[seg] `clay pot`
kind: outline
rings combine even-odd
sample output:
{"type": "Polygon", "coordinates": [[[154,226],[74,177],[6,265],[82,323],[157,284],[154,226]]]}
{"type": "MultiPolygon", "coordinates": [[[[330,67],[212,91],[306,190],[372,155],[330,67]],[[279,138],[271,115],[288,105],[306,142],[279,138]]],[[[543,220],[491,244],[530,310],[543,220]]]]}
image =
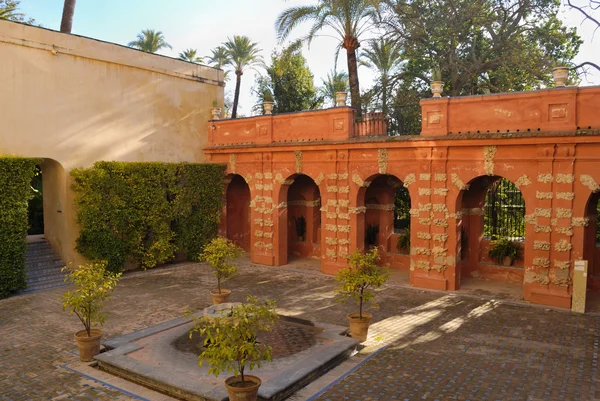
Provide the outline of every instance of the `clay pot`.
{"type": "Polygon", "coordinates": [[[366,341],[368,334],[368,330],[372,316],[371,314],[362,312],[362,318],[359,317],[360,313],[352,313],[347,316],[349,321],[350,331],[351,337],[358,340],[362,342],[366,341]]]}
{"type": "Polygon", "coordinates": [[[213,302],[213,304],[219,304],[226,303],[231,292],[230,290],[225,289],[221,289],[221,293],[219,293],[217,289],[215,289],[210,292],[213,302]]]}
{"type": "Polygon", "coordinates": [[[92,360],[95,356],[99,354],[100,350],[101,337],[103,333],[101,329],[91,329],[90,334],[92,335],[88,337],[86,330],[78,331],[75,335],[75,339],[79,350],[80,360],[84,362],[88,362],[92,360]]]}
{"type": "Polygon", "coordinates": [[[256,401],[258,394],[258,390],[262,382],[258,377],[250,375],[244,375],[245,381],[245,387],[240,387],[235,384],[241,384],[241,376],[234,376],[230,377],[225,380],[225,384],[229,394],[229,401],[256,401]]]}
{"type": "Polygon", "coordinates": [[[511,266],[513,262],[513,259],[509,256],[505,256],[503,259],[503,266],[511,266]]]}
{"type": "Polygon", "coordinates": [[[552,73],[556,88],[557,87],[564,87],[566,84],[567,78],[568,80],[569,71],[568,67],[560,66],[562,67],[557,67],[552,69],[552,73]]]}
{"type": "Polygon", "coordinates": [[[274,102],[270,102],[266,101],[267,102],[263,102],[263,106],[265,113],[265,115],[268,115],[272,114],[272,111],[274,107],[274,102]]]}
{"type": "Polygon", "coordinates": [[[347,96],[347,92],[336,92],[335,95],[336,107],[342,107],[346,106],[347,96]]]}
{"type": "Polygon", "coordinates": [[[216,107],[212,107],[214,108],[211,108],[212,120],[218,120],[220,119],[221,111],[222,111],[221,108],[216,107]]]}
{"type": "Polygon", "coordinates": [[[441,94],[443,91],[444,82],[442,81],[432,81],[430,85],[432,93],[433,93],[433,97],[441,97],[441,94]]]}

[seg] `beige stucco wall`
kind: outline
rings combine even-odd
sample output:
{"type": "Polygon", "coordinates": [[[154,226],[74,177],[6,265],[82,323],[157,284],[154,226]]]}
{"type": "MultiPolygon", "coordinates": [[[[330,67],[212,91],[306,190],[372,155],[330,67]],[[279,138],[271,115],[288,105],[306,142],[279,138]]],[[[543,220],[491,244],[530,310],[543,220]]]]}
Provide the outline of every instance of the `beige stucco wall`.
{"type": "Polygon", "coordinates": [[[77,232],[72,201],[69,172],[76,167],[87,167],[99,160],[142,161],[203,162],[205,158],[201,150],[207,141],[205,128],[213,101],[223,104],[223,71],[143,52],[101,41],[0,20],[0,149],[0,153],[52,159],[43,165],[46,236],[65,261],[79,261],[73,249],[77,232]]]}

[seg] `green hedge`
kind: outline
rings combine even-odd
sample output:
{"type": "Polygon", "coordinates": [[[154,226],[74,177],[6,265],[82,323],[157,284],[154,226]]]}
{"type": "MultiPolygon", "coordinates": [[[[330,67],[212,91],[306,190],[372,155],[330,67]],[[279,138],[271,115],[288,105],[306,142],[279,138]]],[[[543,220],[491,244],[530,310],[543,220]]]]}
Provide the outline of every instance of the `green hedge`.
{"type": "Polygon", "coordinates": [[[223,198],[225,166],[213,164],[97,162],[91,168],[73,170],[75,200],[77,207],[77,219],[80,226],[80,235],[77,241],[77,251],[92,261],[106,260],[110,271],[121,272],[126,261],[133,261],[145,269],[173,260],[177,251],[185,252],[189,259],[196,261],[203,246],[216,235],[223,198]]]}
{"type": "Polygon", "coordinates": [[[40,163],[40,159],[9,157],[0,157],[0,297],[5,297],[16,291],[26,289],[25,263],[26,241],[28,226],[28,202],[35,194],[31,187],[31,181],[36,172],[36,165],[40,163]]]}

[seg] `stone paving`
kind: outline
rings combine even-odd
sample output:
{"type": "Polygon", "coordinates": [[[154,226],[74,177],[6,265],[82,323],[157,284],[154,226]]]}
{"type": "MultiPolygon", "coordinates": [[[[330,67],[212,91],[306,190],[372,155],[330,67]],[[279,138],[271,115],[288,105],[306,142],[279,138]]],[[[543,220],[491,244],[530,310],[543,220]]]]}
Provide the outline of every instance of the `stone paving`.
{"type": "MultiPolygon", "coordinates": [[[[381,307],[373,311],[374,321],[366,347],[356,356],[291,398],[299,400],[600,400],[600,384],[598,380],[598,364],[600,317],[574,314],[538,307],[507,304],[497,301],[410,289],[400,280],[392,280],[378,295],[381,307]]],[[[91,375],[104,378],[99,382],[73,372],[71,367],[78,365],[72,335],[80,327],[77,318],[62,311],[60,297],[64,287],[17,296],[0,301],[0,400],[171,400],[138,387],[125,393],[114,387],[125,387],[122,380],[103,374],[91,375]]],[[[208,291],[215,286],[215,281],[205,264],[186,263],[125,275],[107,306],[108,316],[104,329],[108,338],[131,332],[180,316],[185,309],[198,310],[210,305],[208,291]]],[[[310,267],[278,268],[258,266],[245,262],[240,265],[240,274],[227,282],[226,287],[234,290],[233,301],[243,300],[249,293],[276,299],[280,313],[332,324],[347,325],[345,316],[354,307],[335,303],[333,299],[334,280],[310,267]]],[[[82,364],[81,371],[93,370],[82,364]]]]}

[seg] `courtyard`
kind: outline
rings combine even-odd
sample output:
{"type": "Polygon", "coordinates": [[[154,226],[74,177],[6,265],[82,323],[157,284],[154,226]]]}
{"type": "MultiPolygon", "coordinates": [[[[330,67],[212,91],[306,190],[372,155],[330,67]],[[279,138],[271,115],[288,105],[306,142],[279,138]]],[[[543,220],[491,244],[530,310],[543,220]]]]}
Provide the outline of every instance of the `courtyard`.
{"type": "MultiPolygon", "coordinates": [[[[594,313],[583,315],[516,302],[509,286],[494,286],[482,281],[467,284],[457,293],[446,293],[409,288],[407,274],[396,272],[378,294],[379,309],[372,310],[374,317],[368,339],[358,353],[288,399],[293,400],[588,400],[600,398],[597,386],[599,316],[594,313]]],[[[63,312],[59,298],[67,287],[60,287],[0,300],[0,400],[172,400],[166,396],[96,370],[86,364],[79,362],[72,334],[80,325],[76,318],[63,312]]],[[[108,319],[103,328],[109,339],[180,317],[186,309],[199,311],[210,304],[209,289],[214,288],[214,277],[206,264],[185,263],[125,274],[107,305],[108,319]]],[[[249,293],[276,300],[279,314],[344,326],[351,307],[334,302],[335,279],[320,272],[312,261],[293,262],[283,267],[269,267],[252,264],[246,259],[240,263],[240,274],[226,282],[234,300],[243,300],[249,293]]]]}

